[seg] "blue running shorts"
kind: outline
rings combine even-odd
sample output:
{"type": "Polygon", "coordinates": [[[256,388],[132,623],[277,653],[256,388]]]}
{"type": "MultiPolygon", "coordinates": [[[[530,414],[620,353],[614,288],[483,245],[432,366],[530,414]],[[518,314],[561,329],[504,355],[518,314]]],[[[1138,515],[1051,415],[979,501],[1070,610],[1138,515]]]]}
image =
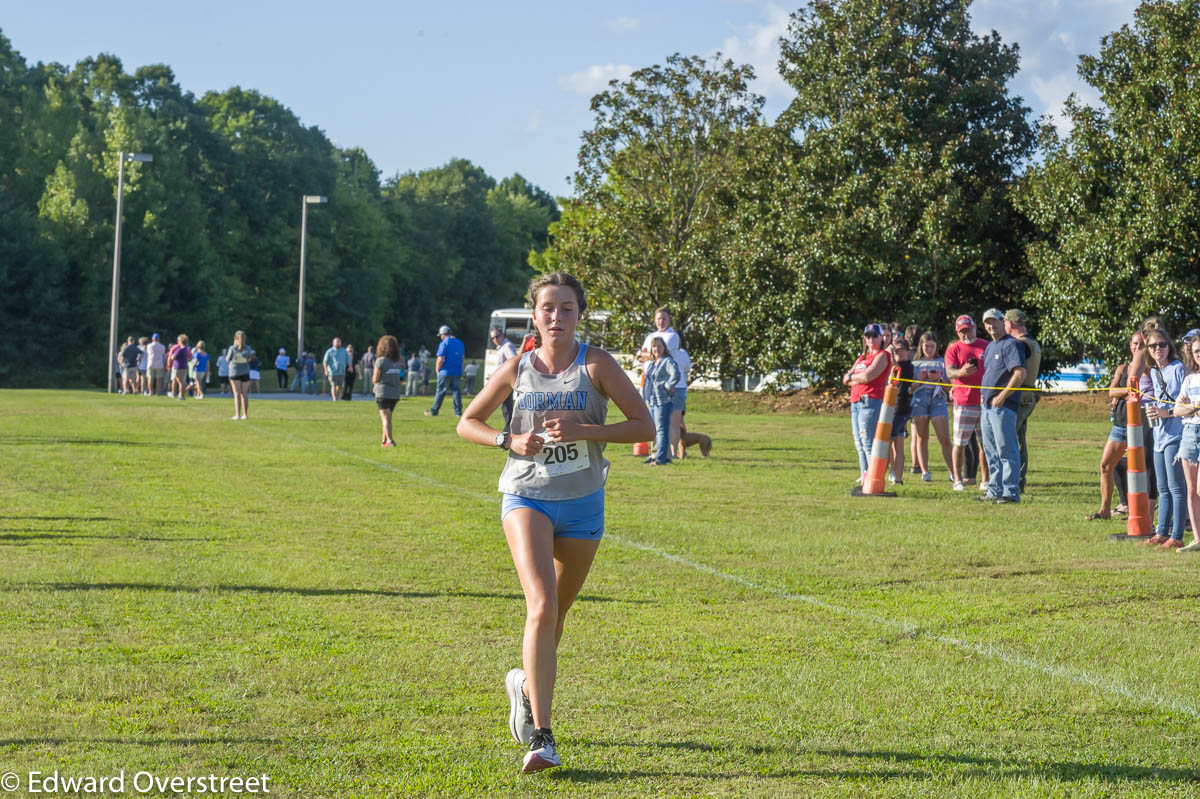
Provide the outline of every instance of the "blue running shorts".
{"type": "Polygon", "coordinates": [[[502,500],[501,521],[512,510],[518,508],[526,508],[539,512],[550,520],[556,537],[561,537],[597,541],[602,539],[604,528],[604,489],[602,488],[592,494],[569,500],[541,500],[505,493],[502,500]]]}

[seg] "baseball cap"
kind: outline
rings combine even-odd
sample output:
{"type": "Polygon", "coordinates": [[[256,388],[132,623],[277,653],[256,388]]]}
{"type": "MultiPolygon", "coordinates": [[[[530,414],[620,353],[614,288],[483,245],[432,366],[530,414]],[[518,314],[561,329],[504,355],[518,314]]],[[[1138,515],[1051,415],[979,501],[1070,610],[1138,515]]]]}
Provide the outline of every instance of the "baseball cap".
{"type": "Polygon", "coordinates": [[[451,334],[451,328],[447,325],[443,325],[439,329],[437,334],[441,335],[451,334]]]}
{"type": "Polygon", "coordinates": [[[874,322],[866,325],[863,331],[863,335],[870,335],[883,336],[883,331],[882,326],[874,322]]]}
{"type": "Polygon", "coordinates": [[[1184,335],[1182,341],[1189,342],[1199,337],[1200,337],[1200,328],[1193,328],[1184,335]]]}
{"type": "Polygon", "coordinates": [[[956,319],[955,326],[956,332],[968,327],[976,327],[975,323],[972,317],[967,314],[963,314],[956,319]]]}
{"type": "Polygon", "coordinates": [[[985,311],[982,318],[986,323],[989,319],[1004,320],[1004,314],[998,309],[993,307],[985,311]]]}
{"type": "Polygon", "coordinates": [[[160,334],[156,332],[152,335],[152,339],[155,340],[159,340],[160,338],[160,334]]]}
{"type": "Polygon", "coordinates": [[[1024,325],[1027,320],[1026,314],[1021,310],[1013,308],[1015,309],[1009,309],[1004,315],[1005,320],[1015,324],[1024,325]]]}
{"type": "Polygon", "coordinates": [[[286,353],[286,349],[281,347],[282,348],[279,348],[278,354],[282,355],[286,353]]]}

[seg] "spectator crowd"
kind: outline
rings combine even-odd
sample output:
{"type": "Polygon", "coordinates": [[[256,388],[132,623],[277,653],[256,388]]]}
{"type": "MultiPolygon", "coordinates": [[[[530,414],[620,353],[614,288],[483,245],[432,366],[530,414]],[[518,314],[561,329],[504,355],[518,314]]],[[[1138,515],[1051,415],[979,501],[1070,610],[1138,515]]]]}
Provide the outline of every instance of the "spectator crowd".
{"type": "Polygon", "coordinates": [[[968,313],[955,318],[956,339],[942,353],[935,331],[870,322],[863,330],[861,354],[843,376],[843,383],[850,388],[852,436],[858,459],[861,485],[866,475],[887,384],[895,366],[898,388],[888,452],[889,482],[895,485],[903,483],[910,420],[914,434],[907,450],[912,462],[911,472],[927,483],[933,480],[929,454],[929,432],[931,425],[938,439],[953,490],[962,491],[976,484],[982,493],[978,500],[1000,504],[1018,504],[1026,487],[1029,459],[1026,437],[1027,424],[1039,398],[1036,385],[1041,359],[1041,346],[1028,332],[1026,314],[1018,308],[1004,312],[990,307],[981,317],[989,340],[980,339],[975,319],[968,313]],[[948,422],[952,408],[953,428],[948,422]]]}
{"type": "MultiPolygon", "coordinates": [[[[164,396],[180,400],[205,398],[210,384],[217,381],[221,396],[235,393],[231,378],[246,377],[248,394],[262,393],[263,362],[258,353],[250,352],[244,368],[231,368],[229,348],[217,348],[214,360],[204,340],[191,344],[188,334],[179,334],[169,348],[158,333],[138,338],[130,336],[118,348],[114,358],[117,393],[124,395],[164,396]]],[[[320,359],[314,352],[303,352],[293,359],[284,347],[279,347],[273,362],[277,392],[319,395],[328,394],[332,400],[350,400],[355,393],[373,395],[377,343],[356,356],[354,347],[335,337],[320,359]]],[[[402,396],[430,395],[430,378],[439,371],[429,350],[422,345],[417,351],[398,343],[402,396]]],[[[479,367],[476,361],[462,362],[460,341],[459,360],[450,366],[459,382],[459,395],[475,393],[479,367]]]]}
{"type": "MultiPolygon", "coordinates": [[[[1026,490],[1030,459],[1026,431],[1040,394],[1036,386],[1041,364],[1041,347],[1029,333],[1024,311],[990,308],[981,316],[988,340],[981,338],[970,313],[955,318],[955,338],[942,353],[935,331],[873,322],[863,328],[861,353],[843,376],[843,383],[850,388],[852,437],[858,460],[860,485],[866,478],[886,389],[894,369],[897,387],[888,456],[889,483],[902,485],[905,472],[905,443],[912,422],[911,472],[927,483],[933,480],[929,453],[930,427],[937,437],[953,491],[977,485],[981,493],[977,500],[1003,505],[1019,503],[1026,490]]],[[[1127,488],[1128,402],[1139,405],[1151,514],[1156,517],[1151,535],[1137,536],[1141,546],[1200,553],[1200,328],[1192,328],[1177,343],[1158,317],[1150,317],[1131,335],[1129,343],[1130,360],[1115,367],[1108,389],[1111,429],[1100,459],[1100,508],[1086,519],[1106,520],[1128,516],[1127,488]],[[1112,507],[1114,490],[1120,497],[1119,505],[1112,507]],[[1184,533],[1191,530],[1191,541],[1184,542],[1184,533]]]]}

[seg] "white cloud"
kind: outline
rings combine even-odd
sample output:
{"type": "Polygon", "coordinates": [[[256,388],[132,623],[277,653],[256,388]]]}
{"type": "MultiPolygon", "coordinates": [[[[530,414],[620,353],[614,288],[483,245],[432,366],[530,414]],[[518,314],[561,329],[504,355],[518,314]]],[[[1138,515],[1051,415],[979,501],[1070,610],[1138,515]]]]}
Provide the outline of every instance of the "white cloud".
{"type": "Polygon", "coordinates": [[[971,7],[973,30],[980,36],[996,31],[1005,43],[1018,45],[1021,59],[1019,72],[1012,82],[1013,91],[1021,96],[1036,116],[1048,116],[1055,126],[1065,132],[1066,122],[1062,114],[1062,103],[1074,91],[1082,102],[1096,107],[1101,102],[1097,92],[1076,74],[1080,55],[1098,53],[1102,37],[1131,22],[1139,0],[977,0],[971,7]]]}
{"type": "Polygon", "coordinates": [[[524,133],[531,134],[539,132],[543,126],[544,118],[544,114],[543,110],[539,108],[534,110],[529,116],[524,129],[524,133]]]}
{"type": "Polygon", "coordinates": [[[607,20],[604,24],[611,29],[619,33],[624,33],[632,31],[636,29],[640,26],[641,22],[640,18],[624,17],[620,17],[615,19],[607,20]]]}
{"type": "Polygon", "coordinates": [[[794,92],[779,74],[778,63],[780,52],[779,39],[786,35],[790,18],[788,11],[772,3],[767,3],[763,9],[765,21],[747,25],[743,34],[726,38],[721,49],[723,55],[737,63],[748,64],[755,69],[756,78],[750,89],[766,98],[768,109],[780,110],[794,96],[794,92]]]}
{"type": "Polygon", "coordinates": [[[627,80],[635,69],[631,65],[613,63],[592,65],[583,71],[560,76],[558,81],[560,87],[573,93],[589,97],[607,89],[611,80],[627,80]]]}
{"type": "Polygon", "coordinates": [[[1065,136],[1070,130],[1070,124],[1064,113],[1064,104],[1073,91],[1081,103],[1095,107],[1101,106],[1101,99],[1094,88],[1080,80],[1072,69],[1044,77],[1035,75],[1028,78],[1034,97],[1026,98],[1036,114],[1043,115],[1065,136]]]}

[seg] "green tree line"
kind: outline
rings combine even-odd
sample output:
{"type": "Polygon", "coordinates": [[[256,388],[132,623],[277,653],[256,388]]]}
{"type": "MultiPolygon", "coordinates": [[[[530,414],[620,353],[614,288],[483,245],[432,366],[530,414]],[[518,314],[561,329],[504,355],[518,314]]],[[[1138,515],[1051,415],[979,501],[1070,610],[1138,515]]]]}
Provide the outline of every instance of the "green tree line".
{"type": "Polygon", "coordinates": [[[29,64],[0,33],[0,336],[9,354],[0,361],[0,386],[102,384],[107,380],[109,313],[119,151],[151,153],[153,163],[126,163],[119,336],[186,333],[215,347],[228,344],[238,328],[262,354],[295,347],[302,196],[326,195],[329,204],[309,207],[305,347],[320,353],[335,334],[363,348],[387,331],[412,347],[435,343],[438,325],[452,324],[471,350],[485,341],[488,311],[499,305],[519,303],[531,273],[528,254],[547,245],[549,224],[560,217],[555,198],[518,175],[497,181],[466,159],[381,181],[380,172],[362,149],[340,149],[276,100],[238,87],[197,97],[179,87],[169,66],[151,65],[127,74],[117,57],[101,54],[73,65],[29,64]]]}
{"type": "Polygon", "coordinates": [[[1103,97],[1103,109],[1069,103],[1070,132],[1062,136],[1046,120],[1038,121],[1008,86],[1019,68],[1019,51],[994,32],[979,36],[970,30],[969,0],[813,0],[792,15],[777,67],[796,95],[777,121],[762,118],[762,99],[751,92],[752,69],[726,61],[676,55],[615,82],[592,100],[595,125],[584,134],[573,196],[563,201],[564,217],[551,226],[552,246],[534,257],[536,267],[573,270],[596,291],[595,305],[614,309],[614,345],[636,347],[658,305],[670,306],[698,368],[721,377],[791,368],[831,380],[852,360],[867,320],[913,322],[952,341],[954,317],[991,307],[1023,307],[1046,346],[1045,366],[1086,356],[1119,358],[1128,334],[1145,315],[1162,314],[1170,330],[1180,332],[1200,320],[1200,219],[1200,124],[1196,79],[1200,55],[1200,0],[1151,0],[1138,7],[1133,23],[1102,39],[1099,55],[1081,58],[1079,73],[1103,97]]]}

